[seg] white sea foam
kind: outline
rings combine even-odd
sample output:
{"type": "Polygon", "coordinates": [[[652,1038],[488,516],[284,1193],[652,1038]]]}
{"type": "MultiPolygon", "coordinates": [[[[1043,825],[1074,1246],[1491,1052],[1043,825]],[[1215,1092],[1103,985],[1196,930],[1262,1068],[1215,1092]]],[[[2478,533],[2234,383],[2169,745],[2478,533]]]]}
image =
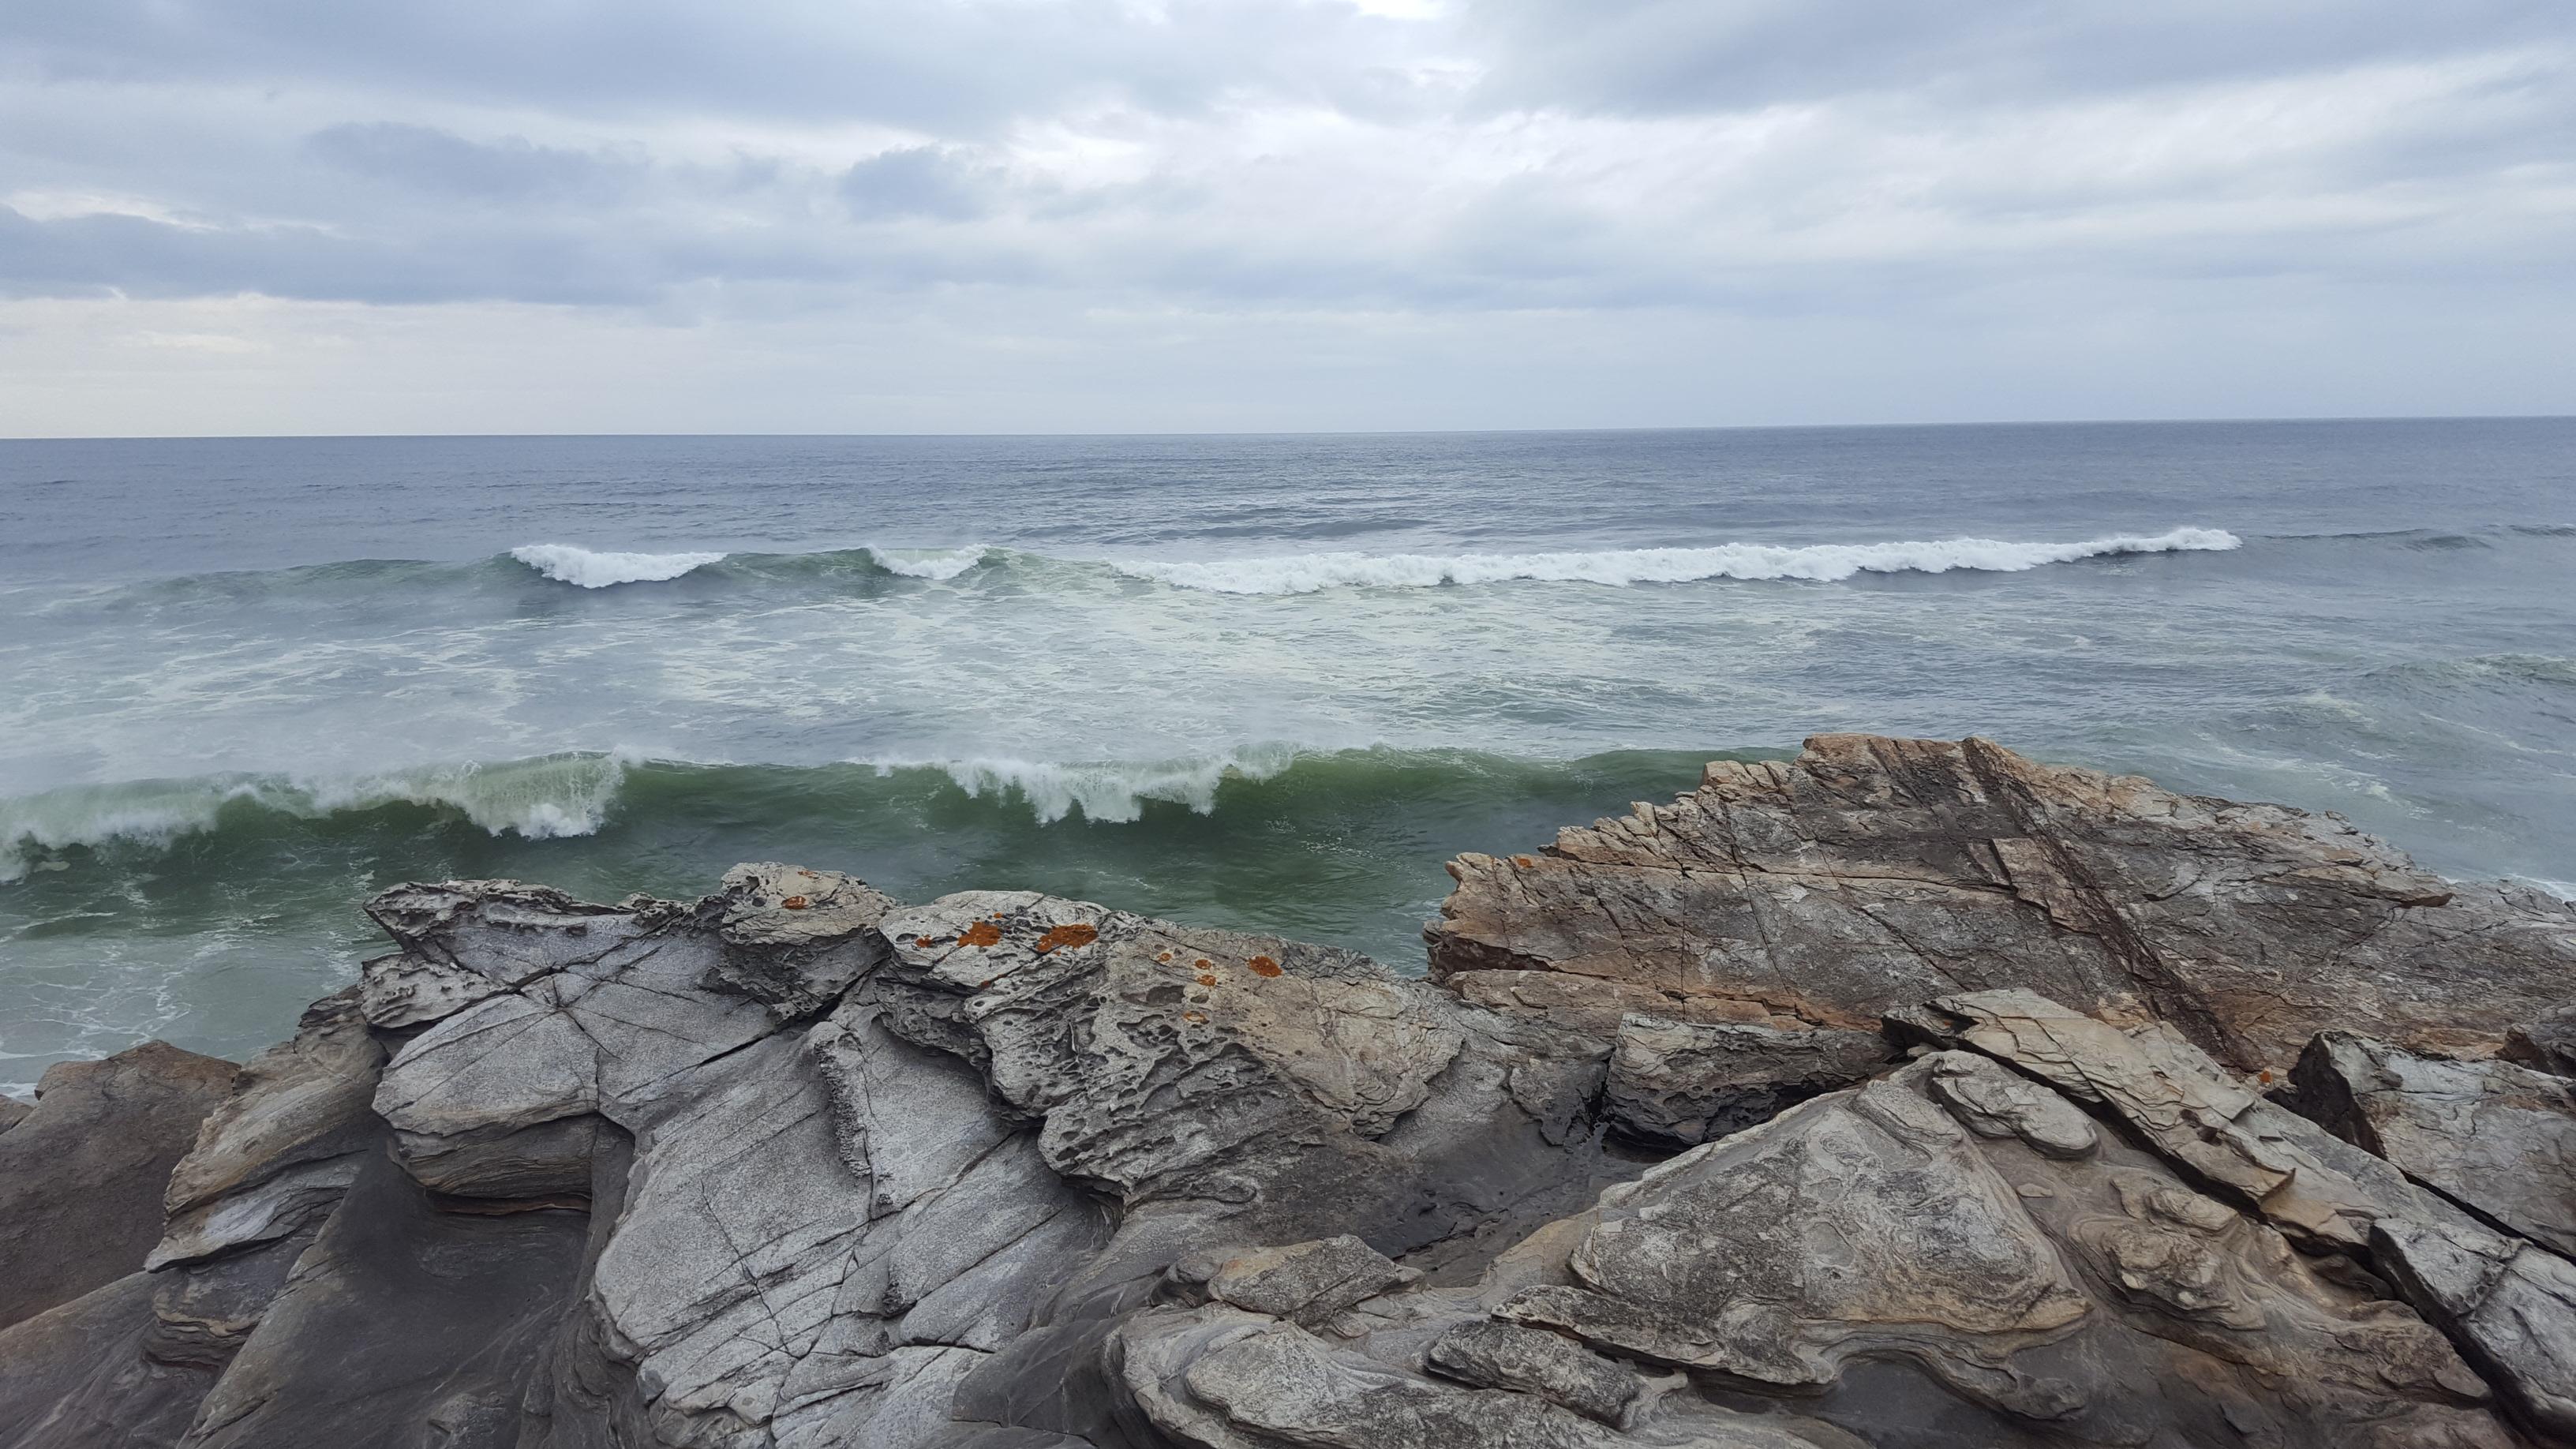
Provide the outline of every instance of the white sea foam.
{"type": "Polygon", "coordinates": [[[1111,566],[1128,575],[1192,589],[1237,594],[1299,594],[1339,587],[1417,587],[1482,584],[1518,580],[1626,585],[1715,579],[1836,581],[1864,572],[2014,571],[2111,555],[2236,549],[2242,540],[2225,530],[2185,526],[2160,535],[2107,537],[2076,542],[2021,542],[1974,538],[1859,544],[1785,546],[1739,543],[1707,547],[1501,554],[1379,554],[1340,552],[1199,562],[1111,561],[1111,566]]]}
{"type": "Polygon", "coordinates": [[[946,760],[868,760],[882,776],[900,769],[941,769],[970,795],[1016,795],[1026,801],[1042,825],[1062,820],[1078,807],[1087,821],[1124,823],[1138,820],[1148,799],[1177,803],[1203,814],[1213,810],[1218,787],[1229,777],[1267,779],[1291,767],[1299,752],[1288,745],[1252,745],[1210,755],[1159,761],[1066,763],[999,757],[946,760]]]}
{"type": "Polygon", "coordinates": [[[687,552],[663,554],[595,551],[568,544],[527,544],[509,550],[511,557],[551,579],[591,590],[626,583],[666,581],[725,558],[722,552],[687,552]]]}
{"type": "Polygon", "coordinates": [[[954,578],[983,561],[987,553],[986,546],[978,544],[946,549],[893,549],[871,545],[865,549],[878,565],[895,574],[934,581],[946,581],[954,578]]]}

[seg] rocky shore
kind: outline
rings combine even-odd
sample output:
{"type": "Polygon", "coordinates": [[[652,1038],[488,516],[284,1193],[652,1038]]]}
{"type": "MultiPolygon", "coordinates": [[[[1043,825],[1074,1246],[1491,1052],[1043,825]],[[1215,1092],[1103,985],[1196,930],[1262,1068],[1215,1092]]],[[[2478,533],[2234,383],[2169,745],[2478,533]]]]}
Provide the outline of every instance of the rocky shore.
{"type": "Polygon", "coordinates": [[[404,885],[367,905],[397,948],[306,1013],[294,1037],[239,1068],[157,1044],[47,1073],[39,1101],[0,1111],[0,1448],[191,1445],[191,1449],[1078,1449],[1082,1446],[1799,1449],[2236,1445],[2461,1449],[2576,1440],[2576,912],[2534,891],[2443,881],[2337,820],[2033,763],[1994,745],[1827,736],[1791,763],[1713,764],[1696,790],[1515,855],[1460,857],[1420,980],[1341,949],[1180,925],[1027,892],[972,892],[909,905],[827,870],[745,864],[705,900],[590,903],[514,881],[404,885]]]}

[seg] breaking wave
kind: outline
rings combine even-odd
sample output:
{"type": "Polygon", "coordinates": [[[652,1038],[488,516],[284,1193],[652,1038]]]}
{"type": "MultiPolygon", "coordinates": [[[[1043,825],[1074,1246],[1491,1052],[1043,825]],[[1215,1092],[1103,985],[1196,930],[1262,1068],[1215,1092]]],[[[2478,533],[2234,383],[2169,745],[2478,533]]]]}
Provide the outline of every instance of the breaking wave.
{"type": "Polygon", "coordinates": [[[943,582],[953,579],[984,561],[988,551],[983,545],[970,545],[958,548],[934,549],[898,549],[870,546],[863,550],[879,567],[897,575],[943,582]]]}
{"type": "Polygon", "coordinates": [[[1185,588],[1237,594],[1298,594],[1339,587],[1418,587],[1483,584],[1519,580],[1623,585],[1685,582],[1709,579],[1839,581],[1863,572],[2023,571],[2045,565],[2109,556],[2237,549],[2242,540],[2221,528],[2185,527],[2154,536],[2120,536],[2065,543],[1959,538],[1927,541],[1789,546],[1736,543],[1708,547],[1504,554],[1380,554],[1341,552],[1202,562],[1113,561],[1111,566],[1125,574],[1185,588]]]}
{"type": "Polygon", "coordinates": [[[68,787],[0,802],[0,881],[19,880],[73,848],[129,847],[166,848],[182,838],[216,832],[234,818],[269,817],[316,820],[407,805],[449,814],[490,834],[545,839],[591,834],[599,828],[638,756],[612,752],[555,755],[502,763],[438,765],[335,780],[298,780],[288,776],[241,774],[68,787]]]}
{"type": "Polygon", "coordinates": [[[1548,799],[1550,791],[1617,778],[1619,800],[1686,789],[1712,751],[1630,751],[1563,761],[1464,750],[1320,749],[1257,741],[1182,759],[1076,762],[999,757],[867,760],[807,766],[700,763],[649,758],[632,751],[564,753],[508,762],[433,766],[336,781],[237,775],[71,787],[0,802],[0,881],[19,881],[88,860],[122,860],[134,870],[159,870],[163,852],[190,851],[189,870],[258,874],[264,844],[295,870],[363,843],[364,853],[476,855],[475,840],[543,841],[610,834],[694,838],[714,822],[756,822],[761,832],[793,839],[801,829],[857,839],[931,838],[970,819],[1013,832],[1046,831],[1072,821],[1123,825],[1225,813],[1224,830],[1249,829],[1298,813],[1441,811],[1462,798],[1517,804],[1548,799]]]}
{"type": "Polygon", "coordinates": [[[720,552],[645,553],[596,551],[565,544],[530,544],[512,548],[508,555],[547,578],[587,589],[599,589],[621,584],[668,581],[701,567],[722,561],[727,556],[720,552]]]}

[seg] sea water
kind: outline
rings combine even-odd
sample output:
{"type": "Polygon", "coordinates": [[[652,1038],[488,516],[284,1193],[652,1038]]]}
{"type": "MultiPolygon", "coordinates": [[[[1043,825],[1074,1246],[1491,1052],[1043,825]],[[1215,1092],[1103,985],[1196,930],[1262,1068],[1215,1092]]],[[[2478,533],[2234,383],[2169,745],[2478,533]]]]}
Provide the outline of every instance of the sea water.
{"type": "Polygon", "coordinates": [[[1782,756],[1817,731],[1988,736],[2045,759],[2150,775],[2172,787],[2339,811],[2451,875],[2576,880],[2576,420],[2457,420],[1276,437],[372,439],[0,442],[0,1090],[23,1092],[45,1065],[159,1036],[226,1056],[256,1051],[381,944],[356,905],[403,879],[516,876],[599,897],[700,894],[736,859],[846,869],[908,899],[969,887],[1031,887],[1187,920],[1349,944],[1412,971],[1452,853],[1542,846],[1557,827],[1686,790],[1708,758],[1782,756]]]}

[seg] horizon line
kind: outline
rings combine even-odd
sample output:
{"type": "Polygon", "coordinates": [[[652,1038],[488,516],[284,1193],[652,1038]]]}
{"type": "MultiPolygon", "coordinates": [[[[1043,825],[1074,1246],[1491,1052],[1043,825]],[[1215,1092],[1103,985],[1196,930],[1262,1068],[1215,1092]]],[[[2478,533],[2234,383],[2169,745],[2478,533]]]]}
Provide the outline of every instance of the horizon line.
{"type": "Polygon", "coordinates": [[[1990,419],[1816,423],[1757,423],[1479,428],[1379,428],[1112,430],[1000,430],[969,432],[840,431],[418,432],[347,432],[204,434],[172,433],[0,435],[0,444],[90,442],[409,441],[511,441],[625,439],[944,439],[1409,437],[1642,433],[1765,432],[1977,428],[2069,428],[2123,426],[2285,425],[2335,423],[2478,422],[2547,422],[2576,420],[2574,413],[2523,413],[2252,415],[2055,419],[1990,419]]]}

